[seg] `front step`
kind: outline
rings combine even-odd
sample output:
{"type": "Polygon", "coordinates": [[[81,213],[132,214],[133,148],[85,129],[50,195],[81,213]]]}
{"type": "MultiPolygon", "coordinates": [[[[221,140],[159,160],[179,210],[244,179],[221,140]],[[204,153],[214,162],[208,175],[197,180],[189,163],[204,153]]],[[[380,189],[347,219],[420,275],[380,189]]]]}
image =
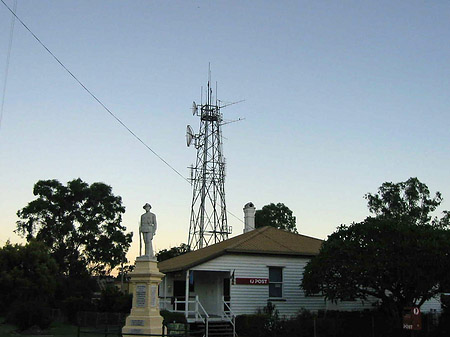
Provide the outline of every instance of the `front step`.
{"type": "MultiPolygon", "coordinates": [[[[221,321],[217,322],[213,321],[208,323],[208,337],[233,337],[233,328],[231,323],[226,321],[221,321]]],[[[190,323],[190,336],[194,337],[198,337],[205,336],[205,323],[190,323]]]]}

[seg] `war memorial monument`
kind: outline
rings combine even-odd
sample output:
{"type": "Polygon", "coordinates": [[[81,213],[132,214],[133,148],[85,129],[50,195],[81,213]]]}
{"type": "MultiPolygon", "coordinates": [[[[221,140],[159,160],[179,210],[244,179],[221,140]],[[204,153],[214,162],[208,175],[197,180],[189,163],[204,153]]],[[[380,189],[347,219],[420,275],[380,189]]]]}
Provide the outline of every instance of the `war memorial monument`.
{"type": "Polygon", "coordinates": [[[130,284],[133,291],[133,297],[131,313],[126,319],[126,323],[122,330],[123,337],[139,334],[145,335],[154,334],[162,334],[162,319],[159,308],[158,289],[164,274],[159,272],[156,259],[153,250],[152,243],[157,227],[156,217],[154,213],[150,212],[151,205],[147,203],[143,207],[146,211],[141,217],[139,231],[139,236],[144,242],[144,252],[143,256],[140,248],[140,256],[136,258],[135,264],[135,268],[130,275],[130,284]]]}

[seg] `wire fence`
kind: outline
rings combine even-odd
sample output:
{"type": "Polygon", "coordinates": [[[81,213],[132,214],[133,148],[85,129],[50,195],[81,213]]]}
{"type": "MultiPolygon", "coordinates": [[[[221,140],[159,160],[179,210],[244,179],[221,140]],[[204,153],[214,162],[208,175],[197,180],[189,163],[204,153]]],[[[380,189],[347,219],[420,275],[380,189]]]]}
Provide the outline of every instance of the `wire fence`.
{"type": "MultiPolygon", "coordinates": [[[[236,324],[236,330],[239,337],[366,337],[450,337],[450,314],[428,313],[422,315],[422,328],[418,331],[413,331],[401,329],[392,329],[385,316],[375,312],[336,312],[323,315],[305,313],[289,319],[264,315],[242,315],[237,317],[236,324]]],[[[167,336],[186,337],[193,336],[196,331],[190,329],[188,324],[178,323],[171,323],[162,326],[161,334],[122,333],[122,328],[125,324],[125,319],[128,314],[123,313],[78,312],[78,337],[105,337],[146,336],[163,337],[167,336]]]]}
{"type": "Polygon", "coordinates": [[[182,329],[178,325],[168,324],[167,326],[163,324],[161,330],[161,334],[132,333],[129,332],[123,333],[121,327],[113,327],[95,328],[91,328],[87,327],[83,328],[79,326],[77,332],[77,337],[101,337],[99,336],[108,337],[125,337],[129,336],[158,337],[175,337],[190,336],[189,331],[185,328],[184,323],[182,329]]]}
{"type": "Polygon", "coordinates": [[[100,328],[102,329],[106,327],[120,327],[125,324],[125,320],[129,313],[119,313],[97,312],[84,311],[77,313],[77,325],[81,327],[87,327],[100,328]]]}

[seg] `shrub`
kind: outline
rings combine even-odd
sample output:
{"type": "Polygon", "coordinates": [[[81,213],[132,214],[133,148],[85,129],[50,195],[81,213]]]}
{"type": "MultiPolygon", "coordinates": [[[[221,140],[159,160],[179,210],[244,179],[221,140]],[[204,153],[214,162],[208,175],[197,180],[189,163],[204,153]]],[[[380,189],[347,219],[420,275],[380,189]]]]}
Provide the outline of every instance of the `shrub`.
{"type": "Polygon", "coordinates": [[[261,337],[267,335],[266,325],[269,319],[268,314],[251,314],[249,315],[240,315],[236,317],[236,331],[239,336],[254,337],[261,337]]]}
{"type": "Polygon", "coordinates": [[[115,286],[108,286],[101,291],[101,295],[100,299],[98,303],[98,310],[101,312],[115,312],[128,313],[131,311],[132,303],[132,294],[126,294],[121,291],[115,286]]]}
{"type": "Polygon", "coordinates": [[[48,306],[37,301],[16,301],[11,307],[6,317],[6,321],[11,324],[16,325],[20,330],[24,330],[37,325],[40,329],[45,329],[49,327],[51,323],[50,309],[48,306]]]}
{"type": "Polygon", "coordinates": [[[64,314],[67,318],[69,322],[73,323],[77,323],[77,313],[81,311],[87,311],[93,309],[93,305],[89,299],[84,298],[80,296],[71,296],[62,301],[61,306],[62,310],[64,314]]]}
{"type": "Polygon", "coordinates": [[[185,323],[187,322],[184,314],[179,312],[171,312],[167,310],[162,310],[161,309],[160,314],[163,318],[163,324],[166,325],[170,323],[185,323]]]}

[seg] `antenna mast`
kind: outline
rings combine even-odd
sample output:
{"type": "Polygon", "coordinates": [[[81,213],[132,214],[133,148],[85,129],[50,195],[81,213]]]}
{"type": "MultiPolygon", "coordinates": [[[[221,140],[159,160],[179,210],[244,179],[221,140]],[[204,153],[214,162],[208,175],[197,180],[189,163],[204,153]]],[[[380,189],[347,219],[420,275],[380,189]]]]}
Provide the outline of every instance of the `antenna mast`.
{"type": "Polygon", "coordinates": [[[193,134],[192,128],[188,126],[186,135],[188,147],[193,143],[197,150],[196,163],[191,168],[191,182],[193,190],[188,244],[193,251],[227,239],[231,231],[227,224],[227,217],[224,186],[225,178],[225,159],[223,155],[221,126],[223,118],[217,98],[213,98],[213,91],[211,87],[210,71],[209,73],[206,96],[206,102],[199,104],[193,103],[193,115],[200,117],[200,129],[197,135],[193,134]]]}

